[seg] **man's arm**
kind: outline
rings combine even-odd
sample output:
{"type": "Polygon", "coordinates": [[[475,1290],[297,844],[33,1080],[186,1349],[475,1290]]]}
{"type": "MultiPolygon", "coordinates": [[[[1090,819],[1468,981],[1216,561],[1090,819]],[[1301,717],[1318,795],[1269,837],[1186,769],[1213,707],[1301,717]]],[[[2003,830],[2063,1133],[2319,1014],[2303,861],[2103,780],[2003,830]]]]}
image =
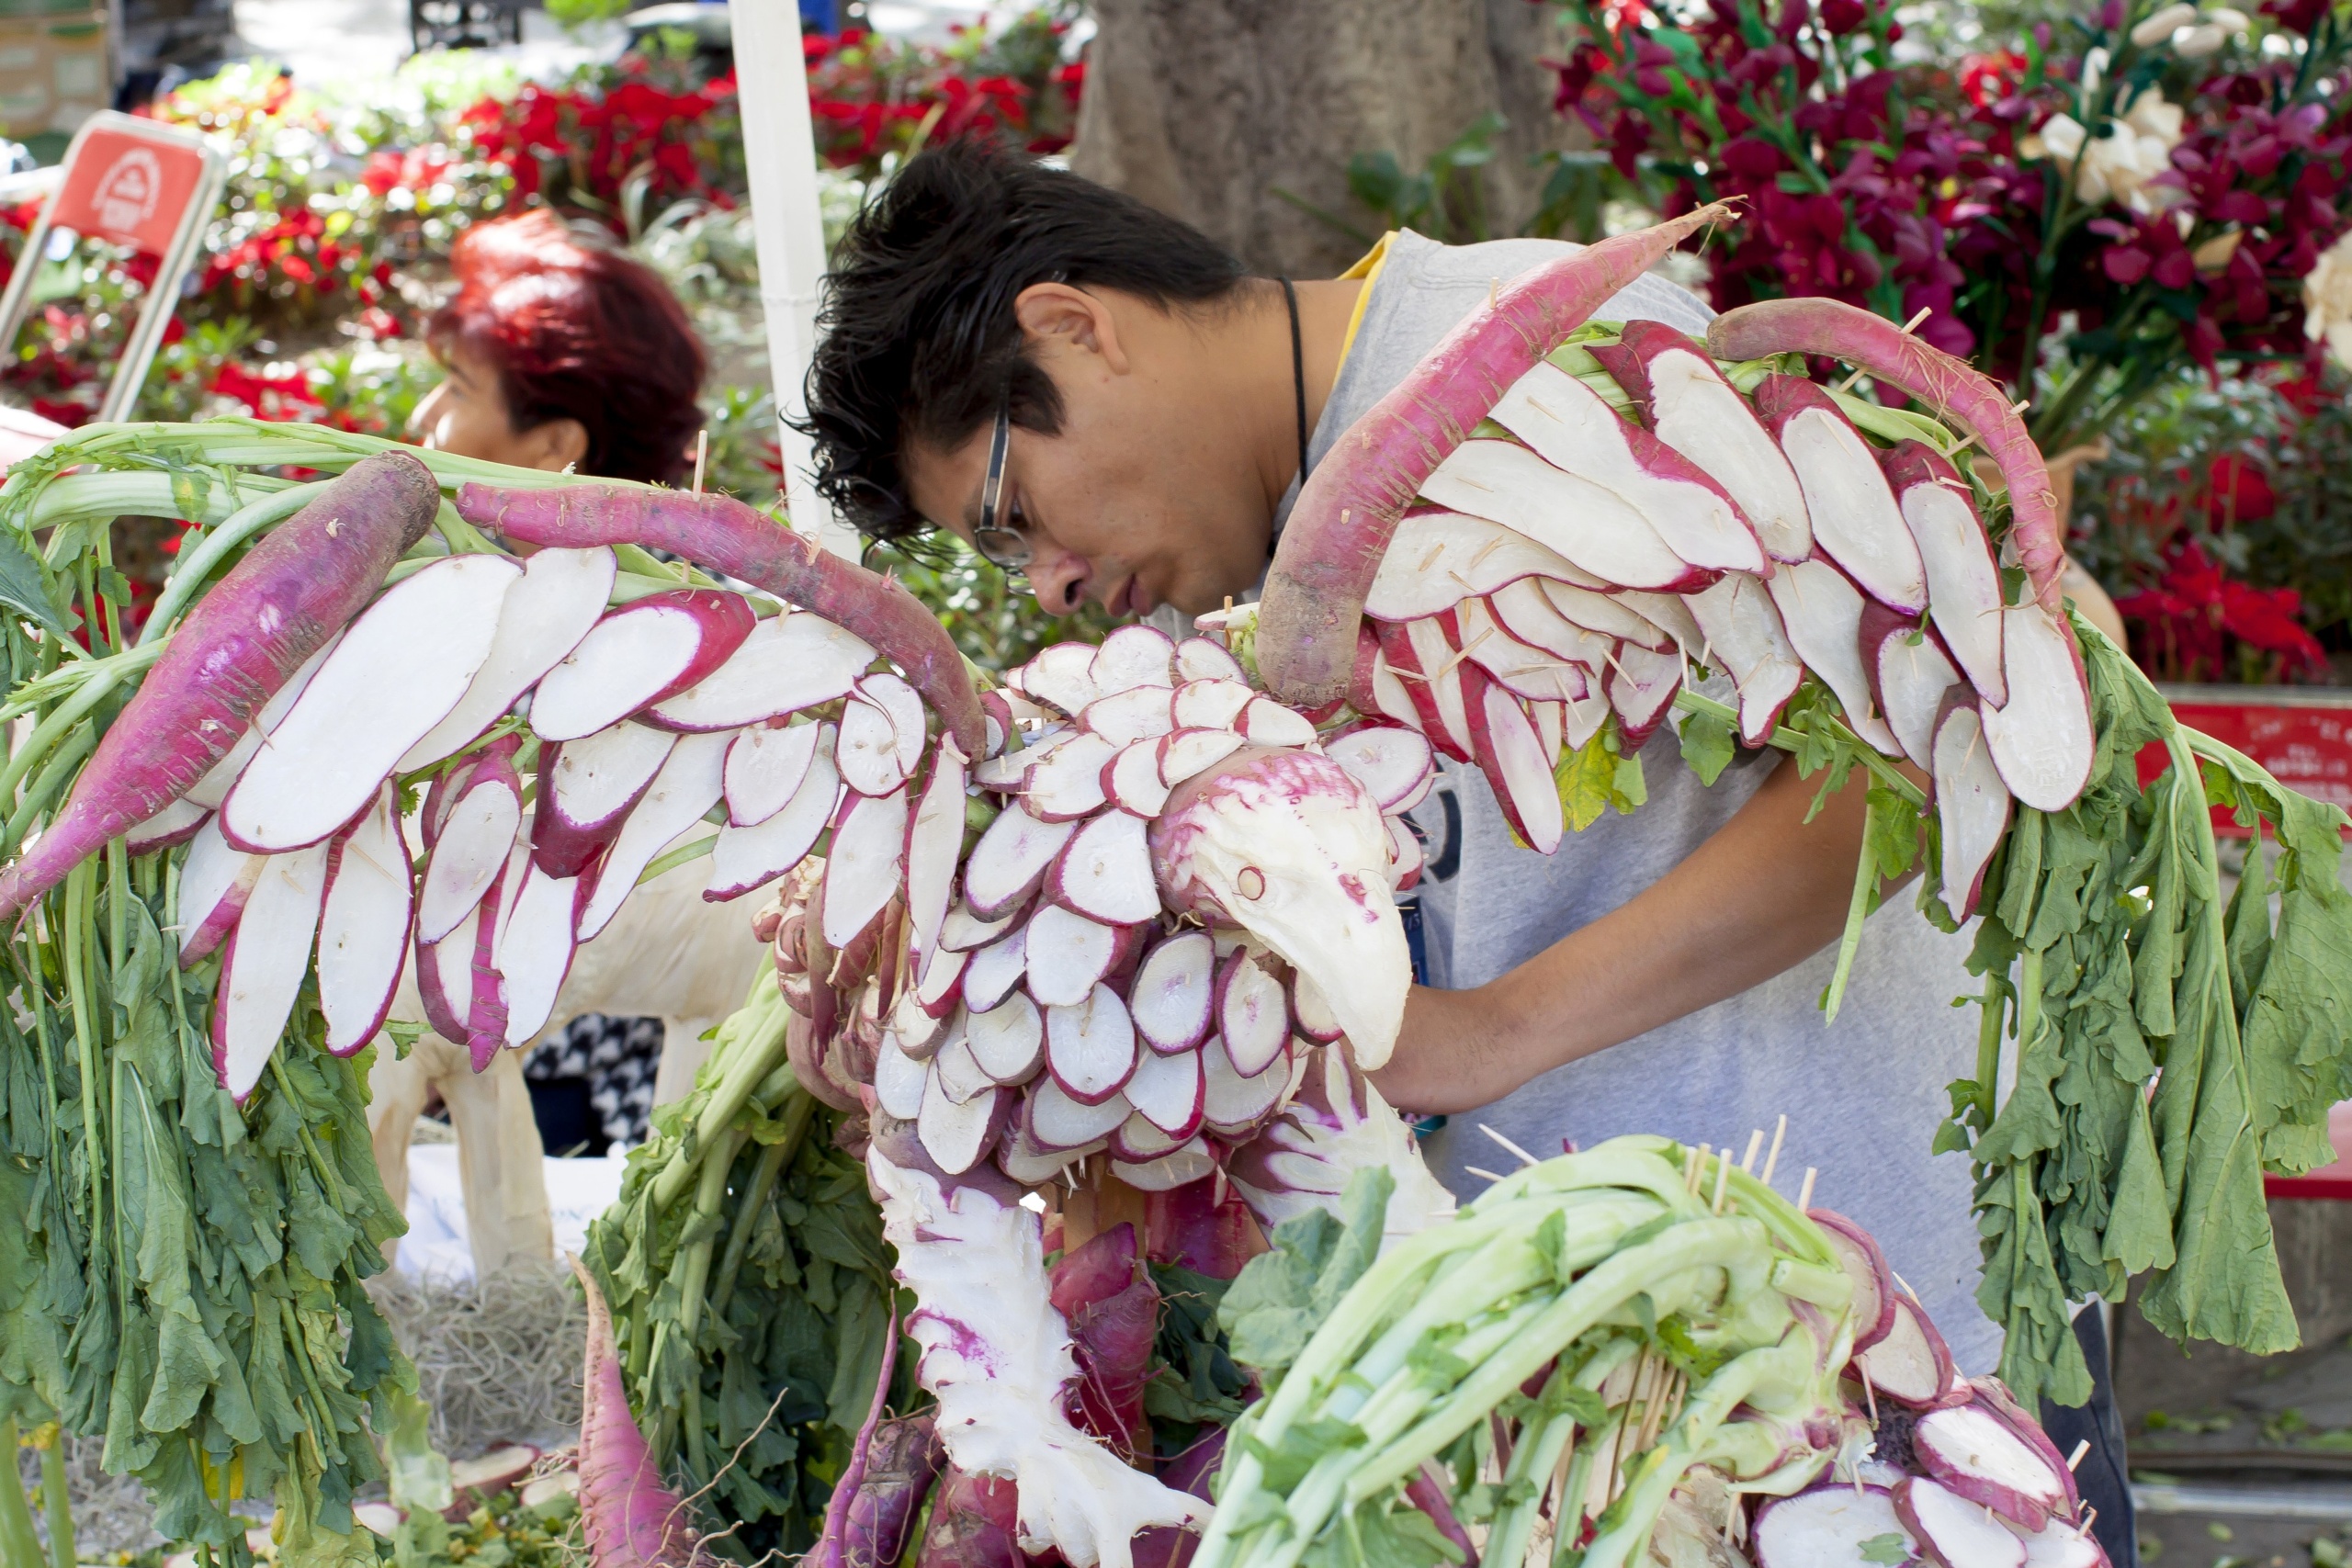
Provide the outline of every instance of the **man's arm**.
{"type": "Polygon", "coordinates": [[[1858,769],[1809,825],[1803,819],[1822,781],[1804,779],[1784,761],[1742,808],[1674,870],[1619,908],[1578,930],[1488,985],[1462,992],[1414,987],[1395,1055],[1373,1078],[1392,1103],[1414,1111],[1453,1113],[1489,1104],[1544,1073],[1729,998],[1798,964],[1839,936],[1849,907],[1865,820],[1866,776],[1858,769]]]}

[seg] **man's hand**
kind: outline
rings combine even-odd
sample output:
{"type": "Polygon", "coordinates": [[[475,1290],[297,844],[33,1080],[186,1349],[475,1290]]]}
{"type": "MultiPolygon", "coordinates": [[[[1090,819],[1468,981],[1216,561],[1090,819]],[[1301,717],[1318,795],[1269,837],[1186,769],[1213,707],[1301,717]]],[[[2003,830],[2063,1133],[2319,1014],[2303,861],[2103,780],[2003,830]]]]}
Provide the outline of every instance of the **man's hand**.
{"type": "Polygon", "coordinates": [[[1804,780],[1785,759],[1744,807],[1674,870],[1626,903],[1484,987],[1459,992],[1414,987],[1395,1054],[1373,1079],[1391,1103],[1412,1111],[1454,1113],[1489,1104],[1548,1071],[1737,994],[1802,962],[1840,935],[1847,914],[1865,823],[1867,776],[1859,767],[1810,824],[1803,822],[1821,780],[1804,780]]]}

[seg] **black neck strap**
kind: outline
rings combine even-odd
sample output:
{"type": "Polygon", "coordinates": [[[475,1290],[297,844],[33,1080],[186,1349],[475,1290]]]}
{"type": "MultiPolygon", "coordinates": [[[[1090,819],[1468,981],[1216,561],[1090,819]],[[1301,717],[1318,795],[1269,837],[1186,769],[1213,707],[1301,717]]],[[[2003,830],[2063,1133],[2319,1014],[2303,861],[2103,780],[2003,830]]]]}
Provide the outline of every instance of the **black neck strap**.
{"type": "Polygon", "coordinates": [[[1309,434],[1304,385],[1302,329],[1295,290],[1292,280],[1284,277],[1280,280],[1284,295],[1288,313],[1293,367],[1298,463],[1298,482],[1303,489],[1308,466],[1309,434]]]}

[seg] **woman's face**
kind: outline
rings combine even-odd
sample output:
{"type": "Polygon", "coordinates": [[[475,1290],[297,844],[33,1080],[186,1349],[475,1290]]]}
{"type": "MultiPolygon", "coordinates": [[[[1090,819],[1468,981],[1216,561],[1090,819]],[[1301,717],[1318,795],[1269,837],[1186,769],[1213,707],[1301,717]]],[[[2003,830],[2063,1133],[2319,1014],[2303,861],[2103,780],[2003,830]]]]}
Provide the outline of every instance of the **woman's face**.
{"type": "Polygon", "coordinates": [[[444,381],[420,402],[411,419],[411,434],[424,448],[524,468],[558,472],[585,457],[585,431],[576,420],[556,419],[520,432],[515,427],[493,362],[464,344],[451,343],[437,355],[447,370],[444,381]]]}

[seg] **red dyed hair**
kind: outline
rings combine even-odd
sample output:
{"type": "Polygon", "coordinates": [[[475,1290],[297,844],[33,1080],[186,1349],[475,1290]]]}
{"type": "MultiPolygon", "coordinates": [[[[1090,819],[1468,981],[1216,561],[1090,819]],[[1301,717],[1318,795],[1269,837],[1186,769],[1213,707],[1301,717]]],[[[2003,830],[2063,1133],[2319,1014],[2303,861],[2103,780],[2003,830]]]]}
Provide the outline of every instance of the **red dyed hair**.
{"type": "Polygon", "coordinates": [[[704,419],[695,400],[707,370],[706,355],[678,300],[649,267],[607,245],[583,240],[546,209],[472,225],[460,235],[451,255],[458,290],[430,320],[426,336],[438,351],[459,344],[495,365],[514,427],[522,432],[562,417],[578,421],[587,434],[587,449],[579,471],[601,477],[652,481],[673,479],[688,464],[687,449],[704,419]]]}

